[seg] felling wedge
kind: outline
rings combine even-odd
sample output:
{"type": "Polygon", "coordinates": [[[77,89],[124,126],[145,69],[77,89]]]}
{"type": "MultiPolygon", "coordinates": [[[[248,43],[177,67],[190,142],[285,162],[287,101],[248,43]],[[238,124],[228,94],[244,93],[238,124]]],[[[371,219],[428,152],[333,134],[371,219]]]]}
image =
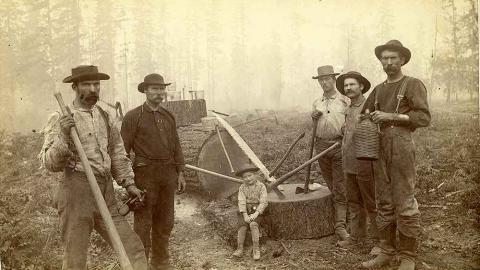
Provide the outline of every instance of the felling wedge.
{"type": "MultiPolygon", "coordinates": [[[[269,182],[274,182],[275,178],[270,176],[270,172],[266,167],[255,154],[253,151],[241,137],[235,129],[225,120],[221,117],[219,115],[217,112],[213,111],[216,118],[218,122],[230,135],[249,159],[251,160],[254,165],[258,167],[260,171],[265,177],[269,182]]],[[[276,186],[270,190],[273,190],[280,197],[284,197],[283,193],[276,186]]]]}

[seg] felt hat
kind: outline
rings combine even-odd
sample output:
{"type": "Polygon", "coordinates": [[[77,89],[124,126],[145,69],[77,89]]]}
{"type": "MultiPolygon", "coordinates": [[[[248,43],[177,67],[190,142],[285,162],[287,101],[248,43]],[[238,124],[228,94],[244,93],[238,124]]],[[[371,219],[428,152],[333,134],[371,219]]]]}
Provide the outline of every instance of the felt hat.
{"type": "Polygon", "coordinates": [[[111,77],[109,75],[102,73],[98,72],[98,67],[93,65],[81,65],[76,67],[71,70],[72,75],[69,76],[63,79],[64,84],[65,83],[71,83],[80,81],[91,80],[107,80],[111,77]]]}
{"type": "Polygon", "coordinates": [[[317,76],[312,76],[312,79],[317,79],[324,76],[331,76],[331,75],[335,76],[341,73],[335,73],[333,67],[334,66],[328,65],[324,65],[326,66],[321,66],[317,68],[317,76]]]}
{"type": "Polygon", "coordinates": [[[235,175],[240,177],[246,172],[254,172],[259,171],[259,168],[254,165],[250,163],[247,163],[240,166],[239,170],[235,171],[235,175]]]}
{"type": "Polygon", "coordinates": [[[172,83],[166,83],[165,84],[164,79],[160,74],[152,73],[154,74],[150,74],[144,77],[144,81],[139,84],[137,88],[139,92],[144,93],[145,89],[148,85],[160,85],[167,86],[171,84],[172,83]]]}
{"type": "Polygon", "coordinates": [[[377,46],[375,49],[375,54],[378,60],[382,59],[381,58],[381,53],[385,50],[389,50],[396,51],[403,55],[405,57],[405,61],[403,65],[407,64],[409,61],[411,57],[411,53],[409,49],[403,46],[403,45],[400,41],[396,40],[391,40],[386,43],[387,44],[377,46]]]}
{"type": "Polygon", "coordinates": [[[355,71],[350,71],[348,72],[343,74],[338,77],[336,81],[336,87],[339,92],[343,95],[345,95],[344,87],[344,83],[345,79],[350,78],[358,79],[356,80],[361,84],[363,84],[364,88],[362,91],[363,94],[367,92],[370,88],[371,87],[371,83],[360,73],[355,71]]]}

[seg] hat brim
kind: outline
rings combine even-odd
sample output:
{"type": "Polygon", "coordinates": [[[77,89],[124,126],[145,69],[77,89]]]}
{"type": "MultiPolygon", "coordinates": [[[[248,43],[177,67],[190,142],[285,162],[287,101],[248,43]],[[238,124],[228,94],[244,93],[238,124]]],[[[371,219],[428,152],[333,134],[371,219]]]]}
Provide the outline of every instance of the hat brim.
{"type": "Polygon", "coordinates": [[[330,74],[324,74],[316,76],[312,76],[312,79],[317,79],[321,77],[329,76],[333,76],[331,75],[336,76],[340,74],[341,73],[332,73],[330,74]]]}
{"type": "Polygon", "coordinates": [[[235,175],[240,177],[246,172],[255,172],[259,171],[259,168],[254,167],[250,167],[248,168],[242,169],[238,171],[235,172],[235,175]]]}
{"type": "Polygon", "coordinates": [[[142,83],[138,84],[137,89],[139,92],[144,93],[145,87],[147,87],[149,85],[160,85],[167,86],[172,84],[170,83],[150,83],[140,82],[142,83]]]}
{"type": "Polygon", "coordinates": [[[109,80],[110,78],[110,76],[104,73],[95,73],[93,74],[85,74],[74,76],[69,76],[63,79],[63,83],[71,83],[80,81],[91,80],[109,80]]]}
{"type": "Polygon", "coordinates": [[[395,45],[386,44],[384,45],[376,46],[375,51],[376,58],[380,60],[381,58],[381,54],[384,50],[388,50],[397,51],[401,53],[405,58],[405,61],[402,66],[406,64],[410,61],[411,56],[411,52],[408,48],[404,47],[395,46],[395,45]]]}
{"type": "Polygon", "coordinates": [[[371,85],[371,83],[364,77],[360,75],[354,74],[342,74],[337,78],[336,85],[337,90],[343,95],[345,95],[344,87],[344,83],[345,79],[349,78],[353,78],[357,80],[358,80],[358,82],[364,86],[364,89],[362,90],[362,94],[364,94],[370,89],[371,85]]]}

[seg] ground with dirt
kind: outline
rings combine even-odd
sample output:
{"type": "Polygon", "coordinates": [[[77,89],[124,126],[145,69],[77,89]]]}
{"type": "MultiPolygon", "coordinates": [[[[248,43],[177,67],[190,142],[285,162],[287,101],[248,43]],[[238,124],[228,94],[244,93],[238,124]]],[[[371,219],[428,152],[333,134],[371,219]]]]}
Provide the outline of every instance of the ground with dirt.
{"type": "MultiPolygon", "coordinates": [[[[414,135],[417,148],[417,196],[422,213],[423,233],[419,249],[418,269],[478,269],[480,252],[480,211],[479,190],[480,134],[477,104],[464,104],[445,107],[434,107],[431,127],[417,130],[414,135]]],[[[6,269],[60,269],[62,253],[58,232],[58,218],[55,210],[50,206],[56,184],[61,174],[53,174],[41,169],[36,156],[40,149],[43,137],[37,133],[22,135],[1,132],[0,137],[0,226],[0,257],[6,269]]],[[[367,246],[359,250],[353,251],[336,248],[334,236],[308,240],[283,240],[286,249],[281,249],[280,241],[267,241],[262,247],[262,259],[255,263],[247,251],[242,261],[231,258],[233,248],[225,243],[215,232],[211,223],[201,213],[201,208],[211,200],[203,195],[199,186],[195,184],[195,173],[189,172],[189,182],[196,188],[190,188],[188,193],[178,196],[176,200],[176,222],[171,241],[171,256],[177,269],[356,269],[360,262],[369,258],[367,246]],[[273,253],[283,250],[283,255],[274,258],[273,253]]],[[[242,115],[231,121],[238,124],[259,117],[263,118],[237,127],[239,132],[268,168],[273,168],[291,142],[302,130],[307,130],[307,135],[296,147],[293,153],[278,172],[280,176],[306,160],[309,122],[307,113],[295,112],[265,112],[260,114],[242,115]]],[[[89,269],[119,269],[115,255],[98,235],[94,234],[89,254],[89,269]]],[[[203,140],[210,134],[198,126],[179,130],[188,163],[193,163],[203,140]]],[[[312,170],[319,169],[316,164],[312,170]]],[[[393,265],[387,269],[396,269],[393,265]]]]}

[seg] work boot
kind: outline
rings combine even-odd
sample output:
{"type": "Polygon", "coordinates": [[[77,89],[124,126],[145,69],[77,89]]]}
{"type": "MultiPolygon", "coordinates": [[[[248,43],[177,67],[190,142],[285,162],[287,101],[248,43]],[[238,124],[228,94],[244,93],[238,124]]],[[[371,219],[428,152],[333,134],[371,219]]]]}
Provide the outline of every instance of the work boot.
{"type": "Polygon", "coordinates": [[[259,239],[260,233],[258,224],[255,222],[251,222],[250,225],[251,232],[252,238],[252,247],[253,259],[255,260],[259,260],[260,258],[259,239]]]}
{"type": "Polygon", "coordinates": [[[399,270],[414,270],[415,268],[415,261],[409,258],[403,258],[402,260],[401,258],[401,263],[398,269],[399,270]]]}
{"type": "Polygon", "coordinates": [[[400,232],[399,235],[399,253],[401,258],[401,262],[400,266],[397,270],[414,270],[415,268],[416,247],[417,243],[416,238],[412,237],[409,237],[400,232]]]}
{"type": "Polygon", "coordinates": [[[351,236],[345,240],[337,242],[337,244],[336,245],[342,248],[351,249],[357,248],[363,244],[363,241],[355,239],[351,236]]]}
{"type": "Polygon", "coordinates": [[[347,209],[347,205],[339,204],[335,204],[335,222],[336,224],[335,233],[339,238],[342,241],[347,240],[349,236],[348,232],[346,230],[346,221],[347,209]]]}
{"type": "Polygon", "coordinates": [[[380,253],[378,256],[371,260],[364,262],[361,264],[363,268],[368,269],[376,269],[387,265],[392,261],[393,257],[392,255],[388,255],[383,253],[380,253]]]}
{"type": "Polygon", "coordinates": [[[239,228],[237,235],[237,248],[235,252],[234,251],[233,256],[239,258],[243,256],[243,248],[244,242],[246,235],[247,227],[245,226],[243,226],[239,228]]]}
{"type": "Polygon", "coordinates": [[[381,253],[371,260],[362,263],[362,267],[368,269],[373,269],[385,266],[389,264],[392,260],[394,256],[395,251],[396,229],[396,224],[391,224],[379,231],[379,235],[381,239],[380,243],[381,249],[381,253]]]}

